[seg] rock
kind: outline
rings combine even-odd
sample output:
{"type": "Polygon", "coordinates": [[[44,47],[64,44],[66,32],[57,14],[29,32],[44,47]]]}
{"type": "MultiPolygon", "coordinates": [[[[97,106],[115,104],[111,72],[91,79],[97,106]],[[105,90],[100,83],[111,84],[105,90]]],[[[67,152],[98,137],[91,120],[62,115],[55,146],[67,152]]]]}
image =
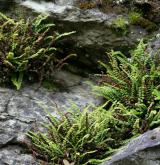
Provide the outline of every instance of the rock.
{"type": "MultiPolygon", "coordinates": [[[[50,2],[41,0],[15,0],[17,3],[16,7],[11,4],[7,12],[6,8],[6,13],[10,13],[11,16],[15,15],[17,19],[17,12],[24,16],[26,14],[31,16],[35,15],[35,12],[40,13],[50,13],[52,19],[55,23],[57,25],[57,29],[61,32],[65,32],[76,31],[76,33],[64,40],[60,43],[63,48],[65,54],[76,53],[78,57],[74,60],[72,60],[72,64],[82,70],[81,67],[87,71],[91,70],[95,71],[98,67],[97,61],[102,60],[100,61],[109,62],[105,52],[109,52],[111,49],[123,51],[126,55],[130,49],[134,48],[137,43],[139,39],[152,37],[152,31],[156,31],[156,22],[160,20],[158,4],[160,3],[156,0],[154,0],[152,4],[151,1],[134,1],[134,4],[142,6],[147,3],[151,9],[151,14],[150,12],[146,14],[150,21],[145,18],[139,23],[142,25],[130,25],[129,22],[128,16],[124,10],[128,11],[124,6],[120,7],[121,12],[117,12],[117,8],[112,8],[105,12],[104,12],[99,8],[95,5],[95,7],[90,9],[80,9],[80,3],[83,3],[87,1],[73,0],[55,0],[50,2]],[[114,24],[121,17],[124,21],[124,29],[116,28],[114,24]],[[153,20],[155,23],[152,23],[153,20]]],[[[90,2],[96,3],[96,0],[90,0],[90,2]]],[[[127,0],[123,2],[129,3],[127,0]]],[[[4,2],[0,2],[3,6],[4,2]]]]}
{"type": "Polygon", "coordinates": [[[23,148],[22,148],[18,146],[8,146],[6,147],[1,149],[0,152],[0,165],[38,165],[41,163],[37,161],[32,157],[34,156],[27,154],[23,153],[23,148]]]}
{"type": "Polygon", "coordinates": [[[160,1],[158,0],[134,0],[134,4],[144,11],[144,12],[148,19],[156,23],[160,23],[160,1]]]}
{"type": "Polygon", "coordinates": [[[59,108],[62,111],[64,111],[71,106],[72,102],[76,103],[81,109],[90,103],[96,104],[100,104],[102,101],[100,97],[94,96],[90,89],[90,87],[86,82],[88,79],[80,77],[64,71],[56,71],[54,81],[53,83],[57,82],[62,85],[55,91],[49,91],[45,88],[41,87],[37,89],[37,84],[31,85],[32,86],[26,85],[25,87],[18,91],[12,89],[4,88],[0,88],[0,165],[38,165],[39,160],[35,160],[32,154],[27,151],[25,146],[29,143],[28,139],[26,138],[26,134],[29,130],[34,129],[42,129],[40,124],[47,121],[46,113],[40,104],[42,105],[42,103],[47,106],[49,111],[54,115],[57,115],[55,109],[59,108]]]}
{"type": "Polygon", "coordinates": [[[76,61],[72,62],[77,64],[79,62],[83,68],[97,68],[97,61],[100,60],[107,62],[108,60],[106,56],[106,51],[110,51],[112,49],[125,51],[126,52],[135,46],[139,39],[143,38],[148,36],[148,33],[145,28],[141,28],[140,26],[129,26],[127,15],[123,13],[119,14],[114,11],[114,9],[110,12],[106,13],[102,12],[99,8],[87,9],[80,9],[77,3],[76,4],[77,0],[71,0],[66,2],[66,0],[58,0],[54,3],[48,2],[38,2],[27,0],[21,3],[21,7],[24,6],[33,10],[40,13],[43,12],[49,12],[52,18],[56,24],[58,29],[62,32],[71,31],[76,31],[76,33],[63,42],[62,46],[65,50],[65,52],[70,53],[76,52],[77,56],[76,61]],[[125,20],[125,25],[126,29],[120,30],[122,29],[117,29],[113,27],[113,22],[114,22],[121,17],[125,20]]]}
{"type": "Polygon", "coordinates": [[[155,54],[159,53],[160,47],[160,31],[159,29],[159,33],[157,33],[153,39],[148,43],[147,50],[152,56],[157,55],[155,54]]]}
{"type": "Polygon", "coordinates": [[[159,165],[160,163],[160,128],[155,128],[157,129],[151,130],[143,134],[131,141],[128,145],[123,148],[116,154],[111,157],[110,160],[107,161],[101,164],[102,165],[159,165]]]}
{"type": "MultiPolygon", "coordinates": [[[[76,59],[70,60],[75,67],[82,70],[81,68],[85,69],[86,71],[91,70],[95,71],[99,67],[97,61],[102,60],[100,61],[109,62],[105,52],[109,52],[111,49],[123,51],[126,55],[130,49],[134,48],[140,38],[148,38],[152,36],[152,31],[156,30],[156,24],[152,23],[151,21],[156,19],[151,18],[147,23],[145,18],[141,25],[129,25],[128,13],[123,10],[127,10],[127,7],[120,7],[121,12],[117,12],[117,8],[110,8],[107,12],[103,12],[101,8],[98,8],[96,4],[93,8],[89,9],[85,8],[81,9],[79,4],[87,1],[81,0],[56,0],[51,2],[40,0],[15,0],[17,4],[15,9],[15,5],[11,11],[11,7],[6,13],[12,13],[9,15],[17,17],[17,12],[24,16],[26,14],[32,16],[36,13],[49,13],[52,19],[56,25],[58,30],[63,33],[64,32],[76,31],[76,33],[67,38],[60,43],[63,48],[65,54],[76,53],[77,55],[76,59]],[[124,29],[116,28],[114,24],[121,17],[124,21],[124,29]]],[[[158,14],[153,17],[160,21],[158,14]]],[[[89,3],[96,3],[96,0],[90,0],[89,3]]],[[[129,3],[127,0],[123,2],[129,3]]],[[[155,13],[158,10],[154,10],[155,13]]],[[[137,4],[139,2],[134,2],[137,4]]],[[[150,14],[151,16],[154,14],[150,14]]]]}

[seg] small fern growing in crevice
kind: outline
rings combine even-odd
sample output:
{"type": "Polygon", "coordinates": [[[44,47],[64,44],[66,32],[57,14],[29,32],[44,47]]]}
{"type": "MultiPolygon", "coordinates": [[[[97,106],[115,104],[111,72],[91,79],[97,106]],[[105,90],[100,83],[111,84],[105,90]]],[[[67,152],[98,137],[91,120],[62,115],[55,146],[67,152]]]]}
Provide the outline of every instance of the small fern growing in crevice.
{"type": "Polygon", "coordinates": [[[12,82],[18,90],[20,88],[24,77],[28,79],[36,79],[35,74],[40,80],[44,77],[50,74],[56,66],[61,67],[65,60],[57,58],[58,47],[56,46],[56,42],[63,37],[67,36],[73,33],[72,32],[61,34],[54,30],[54,24],[47,21],[48,15],[40,15],[33,20],[28,19],[27,21],[23,20],[17,21],[10,18],[1,13],[0,14],[0,69],[0,73],[2,76],[0,79],[0,83],[12,82]]]}
{"type": "Polygon", "coordinates": [[[135,113],[140,119],[140,126],[143,131],[145,131],[150,127],[147,123],[147,119],[151,112],[155,110],[157,114],[159,111],[159,107],[158,109],[156,105],[160,103],[155,100],[155,95],[152,94],[155,89],[159,91],[160,79],[159,54],[152,56],[146,51],[146,43],[145,45],[142,39],[139,44],[135,50],[131,53],[131,57],[129,59],[119,51],[113,51],[107,55],[109,55],[110,63],[106,64],[100,62],[102,66],[106,68],[106,74],[101,75],[102,77],[102,84],[99,86],[95,86],[93,87],[96,92],[111,102],[118,101],[120,102],[129,109],[133,109],[135,113]]]}
{"type": "Polygon", "coordinates": [[[81,165],[98,164],[104,161],[108,155],[109,155],[116,149],[123,144],[123,140],[131,136],[128,132],[132,129],[132,122],[135,120],[133,116],[125,110],[125,107],[121,104],[116,102],[107,110],[103,109],[108,103],[98,107],[90,106],[86,107],[82,112],[78,107],[74,106],[69,110],[65,113],[61,112],[58,113],[58,117],[55,117],[48,113],[49,124],[45,124],[46,133],[38,132],[39,133],[29,132],[28,135],[32,141],[34,146],[33,149],[37,154],[39,156],[45,158],[52,164],[63,165],[67,165],[63,162],[71,163],[77,165],[81,165]],[[127,133],[127,137],[125,136],[127,133]]]}

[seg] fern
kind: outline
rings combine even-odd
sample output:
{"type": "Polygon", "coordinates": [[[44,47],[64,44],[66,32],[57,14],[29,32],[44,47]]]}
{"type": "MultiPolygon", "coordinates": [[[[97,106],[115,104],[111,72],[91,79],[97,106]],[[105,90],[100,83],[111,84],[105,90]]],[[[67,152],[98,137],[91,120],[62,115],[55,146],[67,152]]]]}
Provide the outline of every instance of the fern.
{"type": "MultiPolygon", "coordinates": [[[[133,97],[134,98],[133,103],[148,101],[150,101],[145,97],[148,96],[148,97],[152,95],[153,87],[154,89],[158,85],[157,80],[159,79],[158,76],[155,76],[155,73],[157,73],[158,66],[154,66],[154,63],[155,59],[151,57],[148,53],[145,52],[145,48],[146,46],[143,42],[141,40],[136,50],[132,52],[131,58],[129,58],[129,59],[119,52],[114,52],[112,51],[109,55],[110,59],[110,67],[107,66],[109,65],[103,64],[107,70],[107,71],[106,75],[102,75],[102,81],[104,78],[104,83],[99,87],[98,86],[95,88],[98,93],[102,93],[97,91],[100,89],[99,91],[101,91],[102,87],[104,88],[108,86],[112,87],[112,91],[113,93],[117,93],[116,96],[125,96],[123,97],[119,97],[119,100],[126,105],[129,105],[132,101],[133,97]]],[[[107,94],[107,90],[103,92],[107,94]]],[[[114,101],[118,99],[115,97],[114,101]]]]}
{"type": "Polygon", "coordinates": [[[142,132],[145,131],[151,127],[156,123],[160,125],[157,115],[159,116],[159,108],[156,107],[159,105],[159,101],[155,101],[160,97],[158,96],[159,92],[160,79],[159,72],[159,64],[158,62],[159,58],[156,53],[155,56],[151,56],[150,54],[146,52],[146,44],[141,40],[137,47],[131,54],[130,58],[125,57],[120,51],[115,52],[113,51],[107,55],[109,55],[110,63],[106,64],[100,62],[106,70],[106,74],[102,74],[102,84],[99,86],[94,86],[93,89],[101,96],[112,102],[117,101],[121,102],[128,109],[132,109],[137,117],[140,118],[140,124],[139,128],[142,132]],[[152,117],[152,122],[150,119],[152,113],[155,114],[155,117],[152,117]],[[142,131],[142,127],[145,127],[144,130],[142,131]],[[144,125],[145,121],[147,124],[144,125]],[[156,109],[156,115],[155,113],[156,109]]]}
{"type": "Polygon", "coordinates": [[[109,154],[110,154],[118,147],[122,145],[122,140],[124,139],[124,135],[131,128],[134,118],[132,114],[127,112],[122,104],[116,102],[107,110],[104,109],[108,103],[98,107],[90,106],[86,107],[83,112],[75,105],[65,113],[57,112],[59,117],[54,117],[48,112],[49,124],[43,124],[46,129],[46,133],[39,132],[35,133],[30,131],[27,135],[31,138],[34,145],[33,149],[41,156],[46,157],[51,164],[62,164],[63,161],[71,162],[77,165],[88,164],[95,164],[103,162],[109,154]]]}
{"type": "Polygon", "coordinates": [[[12,74],[11,80],[13,84],[16,86],[17,90],[19,90],[21,86],[23,80],[23,73],[22,72],[19,73],[19,75],[18,74],[12,74]],[[18,77],[17,77],[18,76],[18,77]]]}
{"type": "Polygon", "coordinates": [[[1,46],[0,55],[0,62],[2,63],[0,66],[0,75],[6,74],[0,79],[0,83],[5,83],[10,80],[15,85],[17,89],[20,89],[23,81],[23,77],[29,77],[34,80],[38,77],[40,82],[44,78],[50,77],[50,74],[55,68],[63,66],[65,62],[71,55],[68,56],[63,59],[61,59],[57,56],[59,49],[58,47],[55,47],[56,40],[60,40],[63,37],[65,37],[75,32],[71,32],[59,34],[58,32],[53,29],[55,25],[49,22],[48,15],[40,15],[36,18],[32,20],[28,19],[27,21],[23,20],[17,21],[9,18],[0,12],[0,48],[1,46]],[[18,76],[23,74],[25,76],[18,76]]]}

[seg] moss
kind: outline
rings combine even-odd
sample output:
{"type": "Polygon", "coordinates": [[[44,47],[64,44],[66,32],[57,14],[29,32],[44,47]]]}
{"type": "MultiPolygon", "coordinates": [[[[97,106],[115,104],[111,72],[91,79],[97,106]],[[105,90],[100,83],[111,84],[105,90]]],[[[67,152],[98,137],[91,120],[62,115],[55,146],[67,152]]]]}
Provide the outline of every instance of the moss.
{"type": "Polygon", "coordinates": [[[149,32],[153,31],[158,29],[157,25],[153,22],[152,22],[149,20],[145,18],[143,18],[142,14],[139,12],[133,11],[129,13],[129,17],[127,18],[129,18],[129,22],[130,24],[139,26],[145,29],[149,32]]]}
{"type": "Polygon", "coordinates": [[[132,24],[137,25],[145,29],[149,32],[153,31],[158,29],[158,26],[154,23],[149,20],[142,17],[141,17],[137,18],[137,20],[133,23],[132,21],[132,24]]]}
{"type": "Polygon", "coordinates": [[[80,3],[79,6],[81,9],[90,9],[96,7],[96,3],[90,2],[82,2],[84,3],[80,3]]]}
{"type": "Polygon", "coordinates": [[[132,24],[136,24],[142,16],[141,13],[133,11],[129,13],[129,23],[132,24]]]}
{"type": "Polygon", "coordinates": [[[117,32],[119,33],[117,34],[120,34],[125,35],[127,32],[128,23],[125,18],[121,17],[118,18],[112,21],[112,23],[111,28],[117,32]]]}

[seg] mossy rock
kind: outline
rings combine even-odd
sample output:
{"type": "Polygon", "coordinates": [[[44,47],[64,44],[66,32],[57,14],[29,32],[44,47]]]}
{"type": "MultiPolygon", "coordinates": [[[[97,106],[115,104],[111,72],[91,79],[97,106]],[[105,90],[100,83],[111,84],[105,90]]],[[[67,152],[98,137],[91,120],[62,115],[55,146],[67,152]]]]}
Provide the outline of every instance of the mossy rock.
{"type": "Polygon", "coordinates": [[[156,30],[158,30],[158,26],[154,23],[149,20],[142,17],[140,17],[136,20],[138,21],[136,21],[131,24],[137,25],[145,29],[150,32],[156,30]]]}

